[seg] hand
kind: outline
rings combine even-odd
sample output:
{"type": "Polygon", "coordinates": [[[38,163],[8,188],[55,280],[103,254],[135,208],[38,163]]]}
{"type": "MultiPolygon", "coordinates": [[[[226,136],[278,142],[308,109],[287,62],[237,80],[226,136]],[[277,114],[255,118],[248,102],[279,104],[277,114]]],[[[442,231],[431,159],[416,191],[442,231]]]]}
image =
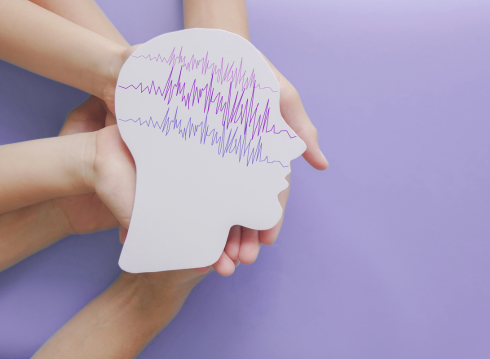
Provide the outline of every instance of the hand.
{"type": "MultiPolygon", "coordinates": [[[[132,159],[127,150],[115,127],[110,128],[97,135],[97,139],[100,141],[99,148],[104,154],[98,163],[99,168],[102,172],[98,172],[99,176],[103,176],[108,172],[110,177],[114,173],[118,173],[122,171],[127,171],[128,180],[121,185],[129,188],[129,192],[122,190],[127,195],[119,198],[111,188],[109,179],[105,178],[99,186],[99,190],[108,202],[113,204],[113,208],[123,225],[120,226],[121,242],[124,242],[126,235],[132,208],[133,195],[127,193],[134,193],[134,165],[132,159]],[[122,168],[114,168],[112,162],[126,164],[122,168]],[[105,166],[105,161],[109,162],[107,172],[105,166]],[[115,147],[121,151],[114,151],[115,147]]],[[[82,195],[59,198],[52,201],[65,215],[64,221],[67,234],[78,233],[88,233],[108,229],[116,226],[120,223],[96,193],[91,193],[82,195]]],[[[103,101],[91,95],[86,101],[69,113],[59,136],[85,132],[98,131],[115,123],[115,119],[103,101]]],[[[231,261],[224,252],[219,260],[212,266],[221,275],[231,275],[238,264],[238,260],[231,261]]],[[[209,267],[197,269],[198,273],[208,273],[209,267]]]]}
{"type": "MultiPolygon", "coordinates": [[[[318,132],[310,120],[302,104],[299,94],[289,81],[272,65],[268,59],[263,56],[278,79],[280,90],[280,108],[282,116],[286,122],[307,145],[307,149],[303,155],[305,159],[310,165],[319,170],[325,170],[328,166],[328,162],[320,150],[318,142],[318,132]]],[[[290,187],[279,194],[278,198],[283,210],[283,215],[278,223],[272,228],[268,230],[259,231],[239,226],[235,226],[231,228],[225,249],[227,255],[229,260],[238,260],[246,265],[252,263],[257,259],[261,244],[270,245],[274,243],[278,235],[282,225],[285,207],[289,195],[290,187]]],[[[285,179],[290,183],[290,175],[285,179]]]]}
{"type": "MultiPolygon", "coordinates": [[[[110,211],[95,193],[90,193],[81,195],[64,197],[53,200],[53,203],[61,209],[65,215],[65,221],[66,233],[73,234],[81,234],[104,230],[115,227],[119,224],[116,219],[110,211]]],[[[104,128],[106,121],[111,119],[112,115],[103,101],[96,97],[90,96],[87,100],[69,113],[59,135],[61,136],[79,133],[97,131],[104,128]]]]}

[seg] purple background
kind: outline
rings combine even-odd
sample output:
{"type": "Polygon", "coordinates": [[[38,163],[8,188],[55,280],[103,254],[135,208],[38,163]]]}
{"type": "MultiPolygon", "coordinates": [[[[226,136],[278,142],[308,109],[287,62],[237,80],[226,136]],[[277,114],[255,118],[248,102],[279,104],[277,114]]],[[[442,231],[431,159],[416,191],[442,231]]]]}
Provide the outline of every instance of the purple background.
{"type": "MultiPolygon", "coordinates": [[[[241,265],[230,279],[210,274],[191,294],[178,317],[146,348],[139,358],[490,358],[490,187],[490,2],[481,0],[400,0],[264,1],[256,0],[248,2],[252,40],[299,90],[309,115],[319,129],[321,145],[332,166],[326,173],[315,172],[302,158],[294,162],[292,192],[278,243],[262,249],[258,261],[250,266],[241,265]]],[[[26,358],[87,303],[106,288],[120,273],[117,263],[120,247],[115,230],[83,236],[71,236],[0,274],[0,358],[26,358]]],[[[87,94],[32,74],[6,63],[0,63],[0,144],[56,135],[68,111],[82,101],[87,94]]],[[[100,0],[101,7],[131,44],[143,42],[157,35],[182,28],[182,5],[177,1],[100,0]]]]}

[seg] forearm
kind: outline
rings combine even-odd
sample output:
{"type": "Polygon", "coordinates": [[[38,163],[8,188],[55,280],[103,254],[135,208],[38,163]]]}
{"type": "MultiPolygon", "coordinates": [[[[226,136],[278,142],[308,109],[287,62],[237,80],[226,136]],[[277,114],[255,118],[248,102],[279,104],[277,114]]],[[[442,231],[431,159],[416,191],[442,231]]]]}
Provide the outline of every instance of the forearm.
{"type": "MultiPolygon", "coordinates": [[[[237,34],[249,40],[250,40],[246,2],[245,0],[184,0],[184,24],[185,28],[210,28],[226,30],[237,34]]],[[[279,81],[286,81],[279,72],[263,54],[262,55],[275,74],[279,81]]]]}
{"type": "Polygon", "coordinates": [[[4,213],[47,200],[55,198],[81,194],[93,191],[87,176],[87,168],[91,168],[91,162],[95,155],[95,133],[85,133],[73,135],[36,140],[0,146],[0,167],[2,175],[0,177],[0,213],[4,213]]]}
{"type": "Polygon", "coordinates": [[[107,38],[123,46],[128,47],[129,45],[124,38],[118,31],[106,16],[94,0],[73,0],[69,1],[63,0],[29,0],[32,2],[72,22],[107,38]]]}
{"type": "Polygon", "coordinates": [[[0,215],[0,272],[36,252],[52,244],[58,240],[69,234],[67,221],[62,210],[51,201],[48,201],[23,208],[0,215]]]}
{"type": "Polygon", "coordinates": [[[165,279],[173,273],[165,272],[161,274],[132,274],[124,273],[103,293],[84,308],[55,334],[32,358],[38,359],[45,358],[55,359],[60,358],[78,358],[89,359],[102,358],[106,359],[115,358],[134,358],[158,332],[167,325],[180,309],[185,299],[193,287],[203,276],[196,276],[182,284],[174,285],[165,279]],[[152,275],[156,277],[155,281],[149,279],[152,275]]]}
{"type": "Polygon", "coordinates": [[[118,72],[125,59],[127,48],[61,17],[28,1],[22,1],[2,0],[0,4],[0,58],[21,67],[52,79],[80,89],[104,99],[114,97],[113,93],[117,79],[118,72]]]}
{"type": "Polygon", "coordinates": [[[184,22],[185,28],[213,28],[226,30],[237,34],[249,40],[250,40],[246,4],[245,0],[184,0],[184,22]]]}

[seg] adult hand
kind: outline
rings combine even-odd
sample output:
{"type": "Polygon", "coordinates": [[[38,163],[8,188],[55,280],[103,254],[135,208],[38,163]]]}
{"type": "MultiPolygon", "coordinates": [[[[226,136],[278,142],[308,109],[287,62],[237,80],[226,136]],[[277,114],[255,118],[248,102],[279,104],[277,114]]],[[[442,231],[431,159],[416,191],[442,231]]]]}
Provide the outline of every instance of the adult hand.
{"type": "MultiPolygon", "coordinates": [[[[304,108],[297,90],[293,86],[272,64],[264,55],[264,58],[271,68],[279,82],[280,90],[280,108],[281,114],[286,122],[306,144],[307,148],[303,156],[308,163],[313,167],[319,170],[325,170],[328,166],[328,162],[319,147],[318,140],[318,133],[315,127],[310,120],[304,108]]],[[[279,233],[283,221],[284,211],[287,201],[289,195],[290,187],[279,194],[278,198],[283,210],[283,215],[278,223],[272,228],[268,230],[259,231],[239,226],[234,226],[230,231],[225,251],[230,260],[238,260],[246,265],[252,263],[257,259],[261,244],[270,245],[274,243],[279,233]]],[[[285,179],[290,183],[290,175],[285,179]]]]}

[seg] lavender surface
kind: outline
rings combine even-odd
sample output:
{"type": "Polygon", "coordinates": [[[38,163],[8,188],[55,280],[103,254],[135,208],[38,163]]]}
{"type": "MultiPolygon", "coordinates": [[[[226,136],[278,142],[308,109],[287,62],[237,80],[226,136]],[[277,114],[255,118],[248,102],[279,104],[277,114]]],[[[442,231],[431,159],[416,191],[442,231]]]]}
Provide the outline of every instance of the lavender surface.
{"type": "MultiPolygon", "coordinates": [[[[309,115],[319,129],[321,145],[332,167],[325,173],[316,172],[300,159],[293,164],[292,190],[283,228],[276,245],[263,247],[256,263],[250,266],[241,265],[230,279],[211,274],[191,294],[178,317],[143,351],[139,358],[303,358],[450,359],[490,357],[490,284],[490,2],[481,0],[398,0],[265,1],[253,0],[248,3],[252,41],[298,89],[309,115]]],[[[0,274],[0,358],[29,358],[50,336],[117,277],[120,271],[117,261],[121,247],[115,230],[82,236],[71,236],[0,274]]],[[[0,62],[0,144],[56,135],[68,111],[85,99],[87,94],[0,62]]],[[[180,1],[158,1],[100,0],[99,4],[131,44],[141,43],[157,35],[183,28],[180,1]]]]}

